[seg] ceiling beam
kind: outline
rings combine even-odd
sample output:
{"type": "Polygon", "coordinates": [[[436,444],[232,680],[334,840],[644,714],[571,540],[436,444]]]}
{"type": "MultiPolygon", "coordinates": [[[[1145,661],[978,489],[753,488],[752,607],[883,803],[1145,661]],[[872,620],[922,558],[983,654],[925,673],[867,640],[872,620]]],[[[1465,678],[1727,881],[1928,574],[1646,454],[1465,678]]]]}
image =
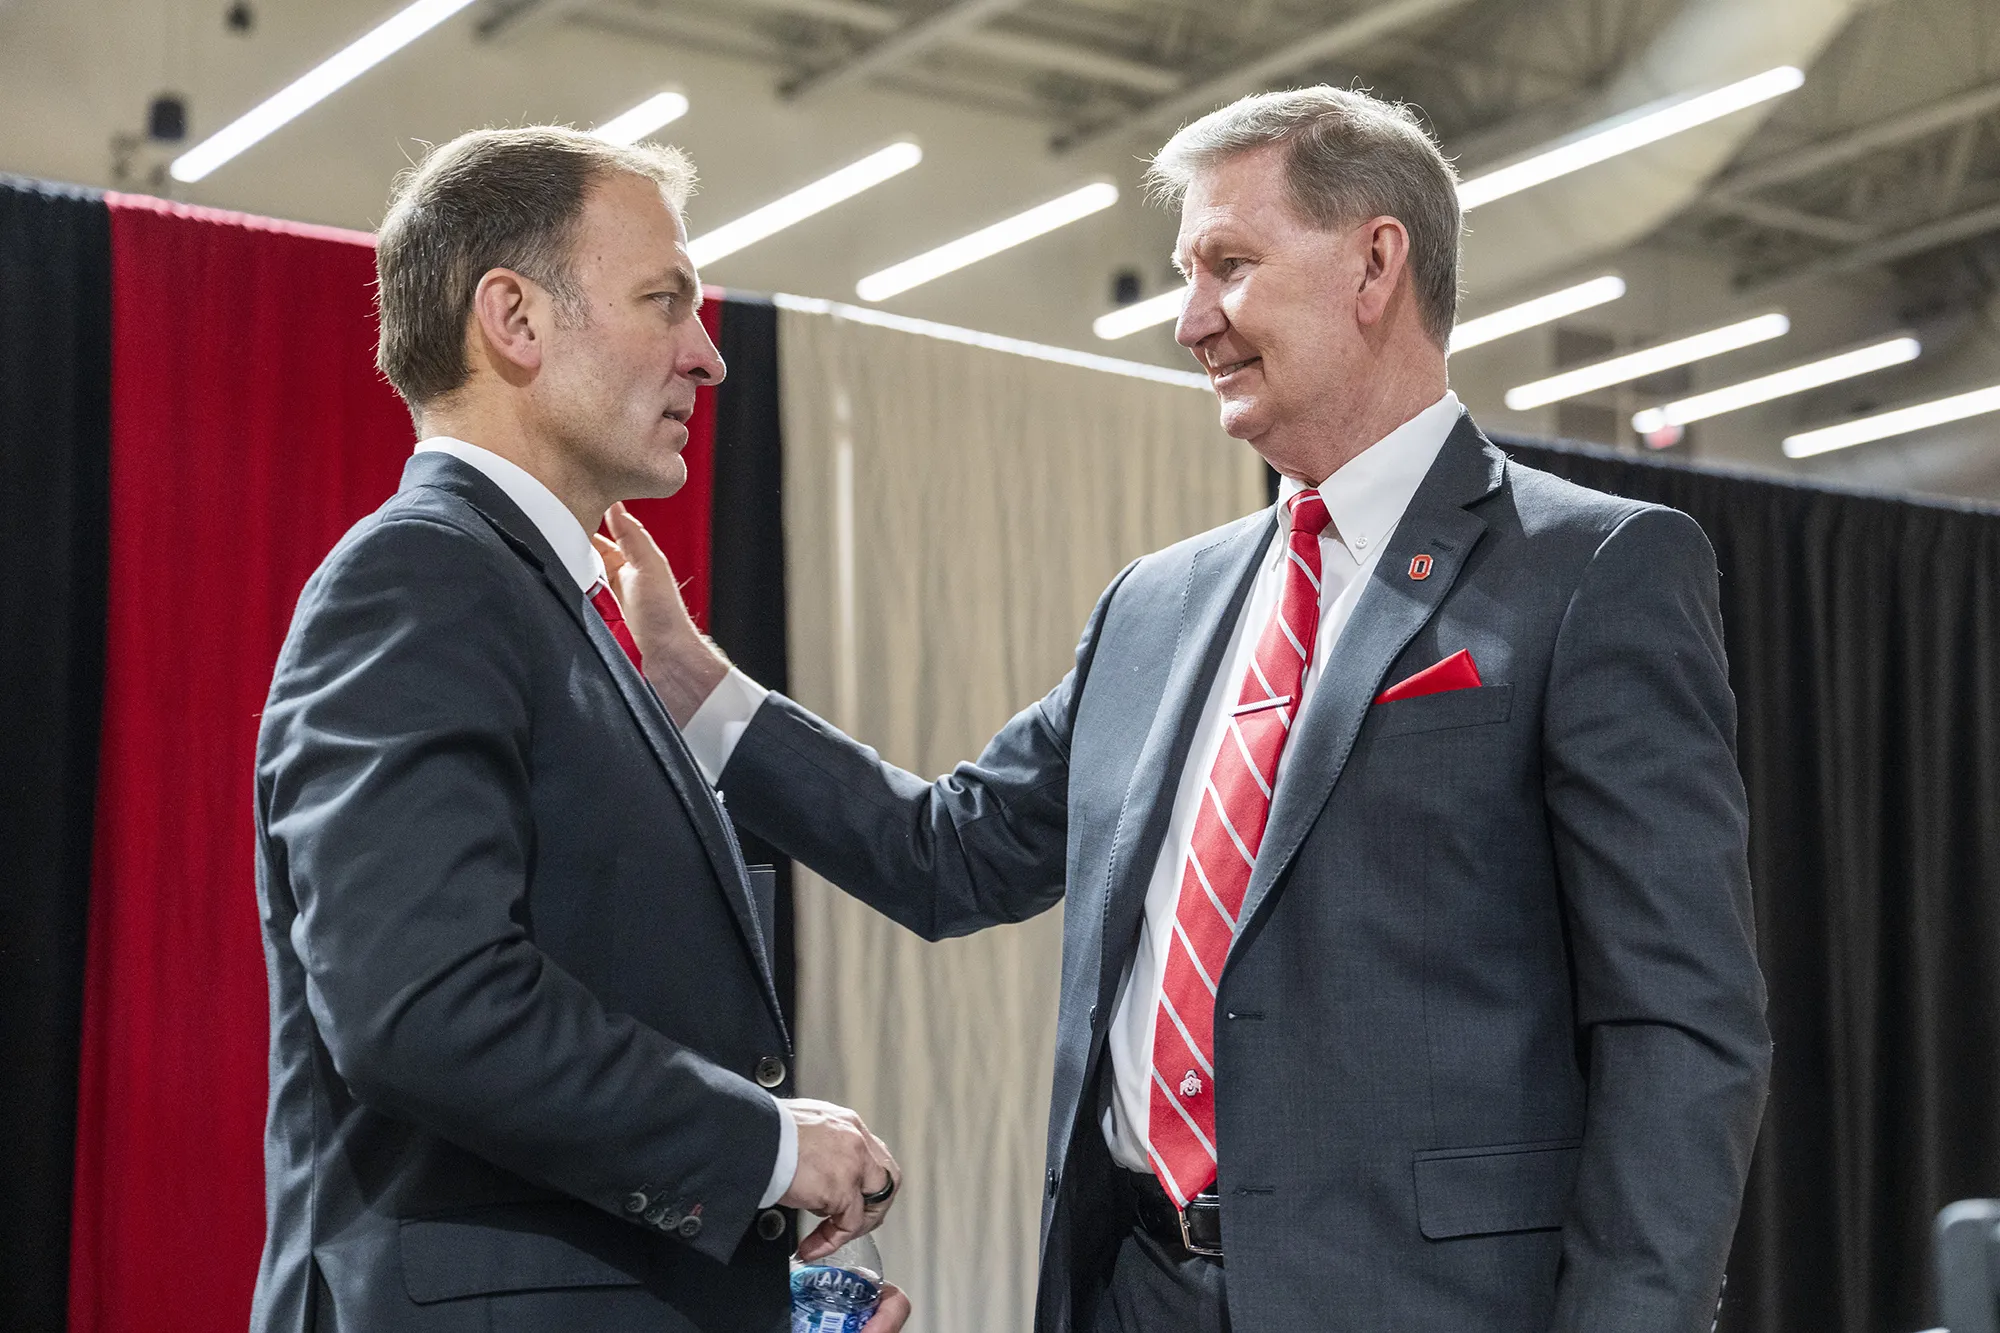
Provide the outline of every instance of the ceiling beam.
{"type": "Polygon", "coordinates": [[[891,32],[903,26],[906,20],[899,12],[866,0],[738,0],[754,7],[839,25],[878,34],[891,32]]]}
{"type": "MultiPolygon", "coordinates": [[[[1181,87],[1182,75],[1177,71],[1107,54],[1084,46],[1023,34],[976,28],[948,38],[949,47],[1005,63],[1070,74],[1156,96],[1181,87]]],[[[904,26],[904,17],[897,11],[868,0],[735,0],[736,5],[818,21],[876,35],[891,33],[904,26]]]]}
{"type": "Polygon", "coordinates": [[[517,0],[510,4],[491,4],[474,25],[477,36],[484,41],[513,42],[547,30],[589,7],[594,0],[517,0]]]}
{"type": "Polygon", "coordinates": [[[1836,276],[1905,259],[2000,230],[2000,204],[1994,204],[1919,226],[1777,274],[1757,284],[1757,291],[1800,280],[1836,276]]]}
{"type": "Polygon", "coordinates": [[[896,30],[851,59],[805,74],[780,86],[780,95],[791,102],[809,96],[829,92],[890,68],[960,34],[970,30],[1008,10],[1019,7],[1026,0],[956,0],[940,10],[896,30]]]}
{"type": "Polygon", "coordinates": [[[1715,183],[1718,194],[1738,196],[1807,177],[1984,115],[2000,108],[2000,81],[1956,94],[1883,121],[1741,168],[1715,183]]]}
{"type": "Polygon", "coordinates": [[[1110,55],[1082,46],[1059,43],[1042,38],[984,29],[962,34],[951,42],[952,47],[1000,61],[1070,74],[1155,95],[1169,93],[1181,86],[1183,77],[1179,72],[1110,55]]]}
{"type": "Polygon", "coordinates": [[[1262,88],[1286,76],[1338,58],[1383,37],[1468,2],[1464,0],[1385,0],[1326,28],[1288,42],[1273,52],[1176,92],[1128,115],[1092,128],[1058,137],[1051,146],[1058,152],[1066,152],[1116,136],[1177,121],[1193,111],[1206,111],[1230,97],[1262,88]]]}
{"type": "Polygon", "coordinates": [[[1728,196],[1713,196],[1701,202],[1710,211],[1737,217],[1763,227],[1804,235],[1846,246],[1863,243],[1874,234],[1873,229],[1848,220],[1828,217],[1758,200],[1728,196]]]}
{"type": "Polygon", "coordinates": [[[771,38],[755,29],[700,13],[649,9],[623,5],[615,7],[593,7],[573,17],[575,23],[587,29],[623,38],[632,38],[678,47],[684,52],[697,52],[753,61],[773,62],[783,59],[784,52],[771,38]]]}

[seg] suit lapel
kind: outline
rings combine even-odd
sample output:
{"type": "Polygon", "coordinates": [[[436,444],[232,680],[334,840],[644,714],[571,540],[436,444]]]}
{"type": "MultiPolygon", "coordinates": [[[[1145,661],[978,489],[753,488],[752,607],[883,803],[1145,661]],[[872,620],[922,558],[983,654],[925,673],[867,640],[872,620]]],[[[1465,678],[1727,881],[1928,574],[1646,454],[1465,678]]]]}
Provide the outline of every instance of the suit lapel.
{"type": "Polygon", "coordinates": [[[1487,525],[1466,508],[1498,490],[1504,475],[1505,457],[1483,437],[1467,416],[1461,416],[1376,565],[1350,619],[1337,640],[1288,745],[1286,769],[1278,786],[1240,916],[1239,932],[1253,921],[1333,791],[1367,712],[1393,662],[1439,607],[1487,525]],[[1420,553],[1431,556],[1430,573],[1420,580],[1410,577],[1411,560],[1420,553]]]}
{"type": "Polygon", "coordinates": [[[565,576],[569,607],[613,678],[631,714],[695,826],[759,970],[767,1002],[783,1024],[769,954],[744,863],[715,795],[648,682],[639,674],[604,622],[565,576]]]}
{"type": "Polygon", "coordinates": [[[1275,513],[1243,519],[1232,532],[1192,554],[1177,605],[1161,608],[1158,615],[1140,618],[1143,623],[1175,626],[1174,641],[1122,646],[1119,651],[1143,656],[1150,650],[1171,656],[1167,679],[1125,794],[1108,858],[1099,983],[1101,1003],[1122,974],[1125,955],[1132,943],[1192,739],[1233,628],[1254,580],[1257,566],[1276,526],[1275,513]]]}
{"type": "Polygon", "coordinates": [[[402,486],[431,485],[450,491],[476,509],[510,547],[538,572],[543,582],[586,637],[610,673],[632,717],[693,824],[758,969],[767,1002],[783,1027],[769,953],[740,854],[714,793],[652,689],[636,669],[536,527],[498,487],[471,465],[444,453],[418,453],[406,465],[402,486]]]}

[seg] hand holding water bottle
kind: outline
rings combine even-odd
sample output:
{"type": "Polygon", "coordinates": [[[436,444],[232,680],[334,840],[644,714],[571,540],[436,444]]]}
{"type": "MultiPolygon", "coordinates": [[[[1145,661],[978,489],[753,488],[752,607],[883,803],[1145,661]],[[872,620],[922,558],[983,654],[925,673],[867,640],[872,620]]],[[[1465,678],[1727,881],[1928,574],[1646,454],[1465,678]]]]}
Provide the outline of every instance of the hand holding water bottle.
{"type": "Polygon", "coordinates": [[[889,1151],[852,1110],[812,1098],[786,1101],[798,1130],[798,1161],[791,1188],[780,1201],[781,1205],[805,1209],[826,1219],[798,1245],[801,1260],[810,1264],[879,1226],[887,1215],[900,1182],[900,1171],[889,1151]]]}
{"type": "Polygon", "coordinates": [[[898,1333],[910,1314],[909,1300],[899,1289],[883,1280],[883,1266],[873,1238],[863,1235],[811,1265],[794,1259],[791,1277],[792,1307],[792,1333],[863,1333],[898,1333]]]}

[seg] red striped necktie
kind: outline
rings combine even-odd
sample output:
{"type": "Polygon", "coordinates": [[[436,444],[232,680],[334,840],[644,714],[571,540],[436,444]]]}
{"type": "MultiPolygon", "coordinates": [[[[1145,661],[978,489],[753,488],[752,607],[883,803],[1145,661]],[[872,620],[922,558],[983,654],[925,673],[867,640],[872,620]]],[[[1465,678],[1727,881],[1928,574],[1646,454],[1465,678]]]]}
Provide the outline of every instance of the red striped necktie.
{"type": "Polygon", "coordinates": [[[605,583],[600,581],[590,590],[589,599],[632,664],[643,675],[642,655],[613,594],[605,583]]]}
{"type": "Polygon", "coordinates": [[[1279,760],[1295,718],[1303,680],[1316,641],[1319,623],[1321,568],[1319,535],[1331,517],[1317,490],[1305,489],[1289,502],[1291,522],[1283,588],[1271,621],[1264,627],[1203,791],[1180,887],[1156,1017],[1147,1138],[1152,1165],[1165,1190],[1183,1207],[1217,1178],[1213,1036],[1217,984],[1226,960],[1266,825],[1279,760]]]}

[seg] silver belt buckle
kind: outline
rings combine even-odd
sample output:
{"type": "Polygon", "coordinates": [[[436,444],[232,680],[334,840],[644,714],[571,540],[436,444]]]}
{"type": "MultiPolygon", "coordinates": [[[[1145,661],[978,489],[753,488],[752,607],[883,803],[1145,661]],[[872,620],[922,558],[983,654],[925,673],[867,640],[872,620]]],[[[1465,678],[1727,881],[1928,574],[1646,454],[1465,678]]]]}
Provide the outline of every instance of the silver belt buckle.
{"type": "Polygon", "coordinates": [[[1190,1253],[1198,1256],[1224,1258],[1224,1251],[1220,1248],[1197,1243],[1192,1238],[1188,1220],[1187,1209],[1177,1209],[1177,1219],[1184,1248],[1190,1253]]]}

